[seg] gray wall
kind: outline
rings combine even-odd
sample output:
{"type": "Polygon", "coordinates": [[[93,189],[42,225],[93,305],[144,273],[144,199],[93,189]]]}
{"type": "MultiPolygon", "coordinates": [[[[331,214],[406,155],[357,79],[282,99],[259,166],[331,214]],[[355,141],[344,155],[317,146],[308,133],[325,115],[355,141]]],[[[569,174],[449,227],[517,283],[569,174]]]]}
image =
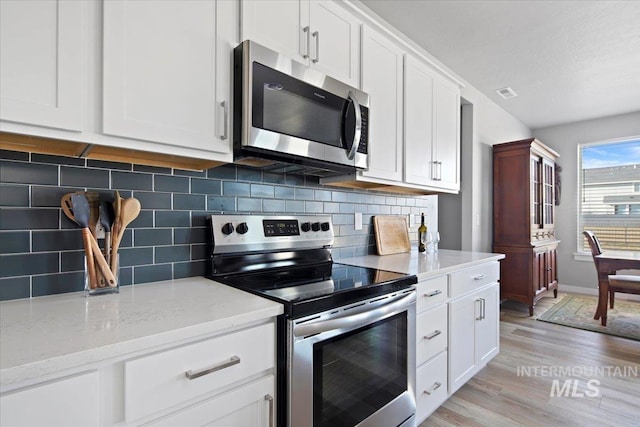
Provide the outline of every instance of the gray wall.
{"type": "MultiPolygon", "coordinates": [[[[382,214],[404,215],[426,213],[430,230],[437,230],[437,196],[410,197],[370,191],[351,191],[318,184],[317,178],[262,173],[258,170],[227,165],[201,172],[195,172],[99,161],[0,150],[0,300],[31,297],[83,290],[84,255],[80,230],[60,210],[60,200],[63,194],[80,190],[96,191],[110,198],[117,189],[123,197],[136,197],[141,201],[142,211],[125,232],[120,252],[120,282],[126,285],[204,275],[207,256],[205,237],[205,216],[214,213],[331,214],[336,236],[333,256],[337,258],[374,253],[375,249],[371,219],[373,215],[382,214]],[[363,230],[354,230],[354,211],[363,213],[363,230]]],[[[414,240],[418,226],[414,226],[409,233],[414,240]]]]}
{"type": "MultiPolygon", "coordinates": [[[[468,84],[462,89],[463,107],[461,137],[461,160],[464,165],[461,170],[461,181],[462,191],[457,205],[461,211],[461,250],[491,252],[492,246],[492,148],[493,144],[531,137],[530,129],[505,111],[498,105],[468,84]]],[[[448,213],[444,208],[440,210],[440,218],[446,217],[448,213]]]]}
{"type": "Polygon", "coordinates": [[[574,255],[578,250],[577,243],[577,201],[579,196],[578,189],[578,144],[611,140],[628,137],[640,136],[640,112],[538,129],[533,131],[535,137],[555,150],[561,155],[557,163],[562,166],[562,187],[561,204],[556,208],[557,234],[561,242],[558,253],[558,268],[559,282],[565,285],[588,288],[597,288],[597,282],[595,270],[592,265],[592,260],[586,257],[586,261],[576,261],[574,255]]]}

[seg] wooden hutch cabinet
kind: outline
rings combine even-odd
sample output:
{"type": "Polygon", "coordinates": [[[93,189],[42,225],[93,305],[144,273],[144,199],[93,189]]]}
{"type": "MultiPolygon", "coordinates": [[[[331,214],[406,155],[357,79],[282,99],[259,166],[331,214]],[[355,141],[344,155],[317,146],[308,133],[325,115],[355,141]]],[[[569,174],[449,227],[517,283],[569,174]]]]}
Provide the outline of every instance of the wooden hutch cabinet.
{"type": "Polygon", "coordinates": [[[506,254],[506,258],[501,262],[500,283],[501,299],[515,300],[529,305],[529,313],[532,317],[534,306],[539,299],[552,290],[557,298],[558,281],[557,276],[557,249],[559,242],[556,238],[555,225],[555,164],[558,154],[534,138],[493,145],[493,252],[506,254]]]}

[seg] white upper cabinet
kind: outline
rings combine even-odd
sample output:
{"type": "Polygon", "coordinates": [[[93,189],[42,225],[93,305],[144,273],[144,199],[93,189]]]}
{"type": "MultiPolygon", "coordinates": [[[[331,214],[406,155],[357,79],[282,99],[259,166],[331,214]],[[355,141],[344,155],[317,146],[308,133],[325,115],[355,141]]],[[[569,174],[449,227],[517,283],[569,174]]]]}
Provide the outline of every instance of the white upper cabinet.
{"type": "Polygon", "coordinates": [[[241,40],[249,39],[318,70],[332,77],[355,87],[359,87],[360,63],[360,30],[361,22],[347,11],[333,1],[323,0],[243,0],[241,4],[242,11],[241,40]]]}
{"type": "Polygon", "coordinates": [[[403,100],[403,51],[400,46],[378,32],[364,25],[362,35],[362,90],[370,95],[369,122],[369,169],[361,174],[365,177],[377,178],[395,181],[403,181],[403,145],[402,136],[403,100]]]}
{"type": "Polygon", "coordinates": [[[72,131],[80,131],[82,127],[83,43],[83,1],[20,1],[2,0],[0,4],[0,119],[12,122],[43,126],[72,131]]]}
{"type": "Polygon", "coordinates": [[[104,1],[103,103],[103,132],[110,135],[184,146],[201,150],[225,153],[230,152],[229,133],[229,118],[231,47],[218,37],[218,8],[226,3],[211,0],[175,1],[164,0],[150,1],[104,1]]]}
{"type": "Polygon", "coordinates": [[[459,157],[460,153],[459,128],[460,119],[459,88],[456,84],[445,79],[425,63],[407,54],[405,61],[405,155],[404,159],[405,171],[404,179],[408,183],[427,186],[445,190],[459,191],[459,157]]]}

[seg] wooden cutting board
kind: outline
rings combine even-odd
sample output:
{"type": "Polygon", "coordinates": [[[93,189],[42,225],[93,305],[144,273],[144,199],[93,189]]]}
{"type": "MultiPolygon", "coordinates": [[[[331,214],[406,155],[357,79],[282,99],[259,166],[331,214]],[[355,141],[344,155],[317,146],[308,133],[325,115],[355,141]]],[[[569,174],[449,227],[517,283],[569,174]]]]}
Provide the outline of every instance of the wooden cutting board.
{"type": "Polygon", "coordinates": [[[408,230],[405,216],[374,216],[373,220],[377,251],[379,255],[385,255],[410,252],[411,246],[409,239],[408,230]]]}

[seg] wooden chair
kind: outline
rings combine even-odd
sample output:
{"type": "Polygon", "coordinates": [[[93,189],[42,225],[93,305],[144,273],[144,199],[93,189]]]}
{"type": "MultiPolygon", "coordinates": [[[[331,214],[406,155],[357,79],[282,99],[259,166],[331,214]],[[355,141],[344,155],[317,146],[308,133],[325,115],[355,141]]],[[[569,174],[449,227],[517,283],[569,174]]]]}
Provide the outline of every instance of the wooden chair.
{"type": "Polygon", "coordinates": [[[616,292],[634,294],[640,294],[640,276],[634,275],[623,275],[618,274],[614,275],[609,275],[609,290],[610,308],[614,308],[614,293],[616,292]]]}
{"type": "Polygon", "coordinates": [[[606,274],[608,280],[609,294],[609,302],[610,308],[614,308],[614,298],[615,292],[636,294],[640,294],[640,276],[626,275],[619,275],[614,271],[601,271],[599,260],[596,256],[602,254],[602,248],[596,235],[591,230],[585,230],[582,234],[586,237],[589,244],[594,261],[599,280],[606,274]]]}

